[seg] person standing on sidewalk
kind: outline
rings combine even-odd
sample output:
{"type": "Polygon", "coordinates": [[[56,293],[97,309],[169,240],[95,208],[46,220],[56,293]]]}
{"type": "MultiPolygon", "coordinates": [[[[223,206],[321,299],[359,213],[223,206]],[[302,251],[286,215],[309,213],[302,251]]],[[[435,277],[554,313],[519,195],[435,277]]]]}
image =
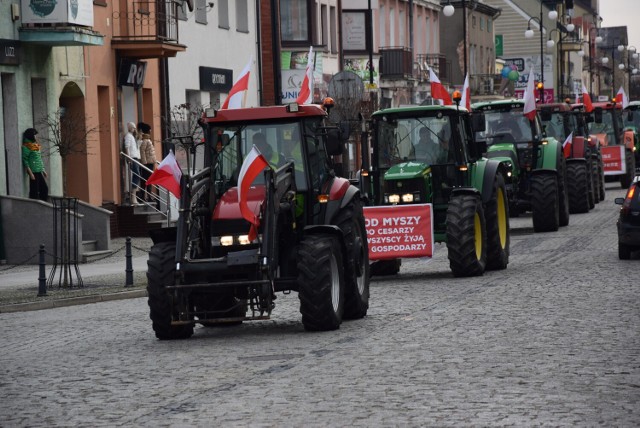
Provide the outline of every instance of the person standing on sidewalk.
{"type": "Polygon", "coordinates": [[[150,134],[151,127],[147,123],[142,123],[138,125],[142,135],[140,148],[141,162],[147,168],[142,171],[143,186],[145,189],[145,200],[148,202],[152,202],[151,189],[146,187],[146,182],[153,171],[157,162],[155,150],[150,134]]]}
{"type": "Polygon", "coordinates": [[[46,182],[47,175],[41,155],[41,146],[38,142],[37,136],[38,132],[35,128],[29,128],[23,132],[22,153],[22,161],[26,171],[30,179],[29,199],[37,199],[48,202],[48,186],[46,182]]]}
{"type": "Polygon", "coordinates": [[[136,137],[137,135],[136,123],[130,122],[127,125],[127,132],[124,137],[124,148],[127,155],[133,159],[130,163],[131,176],[130,203],[135,206],[139,205],[137,198],[137,193],[140,186],[140,171],[139,167],[140,157],[140,153],[136,137]]]}

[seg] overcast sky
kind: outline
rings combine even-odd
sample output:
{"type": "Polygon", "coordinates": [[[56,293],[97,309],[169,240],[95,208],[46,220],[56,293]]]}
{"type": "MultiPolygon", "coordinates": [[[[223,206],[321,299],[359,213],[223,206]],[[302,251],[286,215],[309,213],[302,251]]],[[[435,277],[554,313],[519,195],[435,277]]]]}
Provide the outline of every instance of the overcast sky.
{"type": "Polygon", "coordinates": [[[628,37],[630,46],[635,46],[640,52],[640,25],[638,21],[640,18],[640,0],[599,0],[600,15],[603,19],[602,26],[604,27],[627,26],[628,37]]]}

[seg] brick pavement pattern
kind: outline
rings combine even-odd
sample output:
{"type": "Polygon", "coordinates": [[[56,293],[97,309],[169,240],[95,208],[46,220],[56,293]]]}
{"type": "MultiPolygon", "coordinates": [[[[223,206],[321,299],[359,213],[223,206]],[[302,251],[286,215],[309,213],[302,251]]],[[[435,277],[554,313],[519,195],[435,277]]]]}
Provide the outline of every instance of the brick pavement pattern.
{"type": "Polygon", "coordinates": [[[571,215],[570,225],[554,233],[533,234],[530,215],[512,219],[511,262],[506,270],[490,272],[479,278],[454,278],[450,273],[444,245],[437,245],[434,260],[405,260],[398,276],[372,279],[371,306],[366,319],[346,322],[335,332],[306,333],[301,325],[297,294],[278,295],[272,320],[224,328],[198,328],[189,341],[162,342],[154,339],[146,299],[141,298],[32,312],[0,314],[0,368],[0,426],[368,426],[637,426],[640,420],[640,305],[637,256],[631,261],[618,261],[615,222],[618,210],[612,199],[624,193],[608,184],[607,198],[588,214],[571,215]]]}

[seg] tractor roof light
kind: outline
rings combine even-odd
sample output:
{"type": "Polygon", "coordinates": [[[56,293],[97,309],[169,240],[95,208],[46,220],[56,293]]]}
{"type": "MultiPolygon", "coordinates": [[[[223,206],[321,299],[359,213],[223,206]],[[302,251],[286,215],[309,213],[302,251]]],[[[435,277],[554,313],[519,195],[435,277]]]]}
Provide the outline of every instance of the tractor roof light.
{"type": "Polygon", "coordinates": [[[292,113],[297,113],[300,111],[300,107],[298,103],[294,102],[293,103],[287,104],[286,109],[287,112],[292,113]]]}
{"type": "Polygon", "coordinates": [[[462,97],[462,95],[460,91],[456,90],[453,93],[453,101],[458,105],[460,104],[462,97]]]}
{"type": "Polygon", "coordinates": [[[205,117],[210,118],[215,118],[217,113],[217,111],[213,108],[206,108],[204,114],[205,112],[205,117]]]}
{"type": "Polygon", "coordinates": [[[328,111],[335,106],[335,103],[334,99],[330,97],[326,97],[323,101],[323,106],[326,111],[328,111]]]}

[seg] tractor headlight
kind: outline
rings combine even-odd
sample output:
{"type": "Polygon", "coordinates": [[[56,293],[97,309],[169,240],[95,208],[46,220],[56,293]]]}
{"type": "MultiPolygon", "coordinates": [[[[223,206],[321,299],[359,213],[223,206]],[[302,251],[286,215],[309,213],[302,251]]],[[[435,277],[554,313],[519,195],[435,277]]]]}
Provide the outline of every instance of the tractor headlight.
{"type": "Polygon", "coordinates": [[[220,239],[220,245],[224,246],[228,246],[233,245],[233,236],[221,236],[220,239]]]}
{"type": "Polygon", "coordinates": [[[247,245],[251,243],[251,241],[249,241],[248,235],[241,235],[239,236],[238,237],[238,243],[241,245],[247,245]]]}
{"type": "Polygon", "coordinates": [[[392,204],[398,204],[400,201],[400,195],[396,194],[393,194],[388,196],[388,202],[392,204]]]}
{"type": "Polygon", "coordinates": [[[414,200],[414,195],[409,193],[408,194],[404,194],[402,195],[402,199],[403,203],[412,203],[414,200]]]}

